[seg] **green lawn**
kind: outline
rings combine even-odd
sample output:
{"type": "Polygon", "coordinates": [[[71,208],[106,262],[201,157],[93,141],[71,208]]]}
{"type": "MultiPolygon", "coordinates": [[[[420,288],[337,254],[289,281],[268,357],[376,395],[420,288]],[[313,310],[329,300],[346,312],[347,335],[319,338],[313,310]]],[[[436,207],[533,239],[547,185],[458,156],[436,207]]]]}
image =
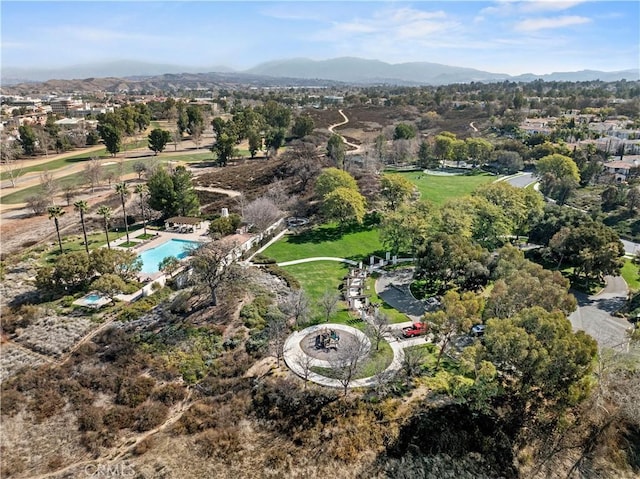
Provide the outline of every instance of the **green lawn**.
{"type": "MultiPolygon", "coordinates": [[[[79,235],[66,236],[62,238],[63,253],[78,251],[85,251],[83,235],[79,235]]],[[[97,231],[87,235],[88,244],[91,251],[106,245],[106,237],[103,231],[99,232],[97,231]]],[[[45,262],[54,262],[58,255],[60,255],[57,240],[52,240],[54,246],[43,252],[42,259],[45,262]]],[[[126,235],[125,230],[119,231],[109,231],[109,239],[112,244],[116,240],[126,235]]],[[[142,225],[134,225],[129,228],[129,232],[131,237],[138,231],[142,231],[142,225]]],[[[55,232],[55,229],[52,222],[52,231],[55,232]]],[[[136,242],[135,244],[140,244],[136,242]]]]}
{"type": "MultiPolygon", "coordinates": [[[[159,155],[153,158],[161,163],[176,162],[180,162],[193,163],[205,161],[213,161],[213,155],[210,151],[206,150],[200,152],[190,153],[182,155],[168,156],[159,155]]],[[[57,160],[46,164],[46,169],[52,170],[82,161],[87,161],[93,157],[108,158],[105,150],[101,150],[92,154],[83,153],[69,158],[57,160]]],[[[25,189],[11,193],[0,198],[0,202],[7,204],[11,204],[24,203],[28,197],[36,195],[40,192],[40,186],[36,185],[25,189]]],[[[69,185],[74,185],[78,186],[82,185],[82,174],[75,173],[55,179],[61,189],[69,185]]],[[[133,173],[133,165],[137,160],[130,158],[124,160],[123,167],[123,174],[128,174],[133,173]]],[[[103,168],[104,173],[117,172],[120,167],[119,163],[105,166],[103,168]]],[[[36,165],[28,171],[44,171],[45,165],[36,165]]],[[[246,150],[240,150],[240,155],[244,157],[248,157],[250,153],[246,150]]],[[[142,161],[151,159],[151,152],[149,157],[137,159],[142,161]]],[[[122,157],[114,157],[113,161],[118,162],[122,157]]],[[[23,174],[27,172],[25,168],[23,174]]]]}
{"type": "MultiPolygon", "coordinates": [[[[107,152],[105,147],[99,150],[91,152],[81,152],[75,155],[50,161],[45,163],[30,166],[26,166],[20,170],[20,177],[31,172],[52,171],[84,161],[94,158],[107,158],[111,156],[107,152]]],[[[123,151],[145,147],[148,143],[147,139],[129,143],[123,146],[123,151]]],[[[2,180],[8,179],[8,174],[3,172],[0,176],[2,180]]],[[[25,164],[28,164],[29,160],[25,160],[25,164]]]]}
{"type": "MultiPolygon", "coordinates": [[[[38,164],[37,165],[26,166],[20,170],[20,177],[31,172],[38,172],[47,170],[51,171],[83,161],[87,160],[94,157],[101,158],[105,158],[109,156],[104,148],[90,153],[81,153],[68,157],[50,161],[50,162],[38,164]]],[[[3,180],[8,179],[8,173],[1,173],[0,178],[3,180]]],[[[28,165],[29,160],[25,160],[25,164],[28,165]]]]}
{"type": "Polygon", "coordinates": [[[626,260],[624,265],[621,271],[622,276],[631,290],[636,290],[640,289],[640,283],[639,276],[640,272],[638,266],[639,265],[634,264],[632,260],[626,260]]]}
{"type": "Polygon", "coordinates": [[[451,198],[464,196],[470,193],[478,187],[483,184],[495,181],[498,177],[487,174],[448,176],[442,176],[430,175],[420,172],[403,172],[399,173],[413,183],[421,193],[421,199],[430,201],[438,206],[451,198]]]}
{"type": "Polygon", "coordinates": [[[382,254],[382,245],[379,239],[378,229],[372,228],[355,228],[345,232],[334,224],[318,226],[301,234],[288,235],[264,251],[264,256],[274,258],[278,262],[282,262],[310,257],[339,257],[358,261],[367,259],[372,254],[382,254]]]}
{"type": "MultiPolygon", "coordinates": [[[[319,300],[326,290],[340,294],[339,288],[348,272],[348,266],[344,263],[328,261],[320,261],[316,262],[305,263],[282,267],[289,272],[299,281],[302,288],[309,297],[311,302],[312,318],[312,323],[323,320],[321,311],[318,305],[319,300]]],[[[354,319],[350,316],[345,302],[340,301],[337,312],[331,320],[331,322],[353,325],[354,319]]]]}

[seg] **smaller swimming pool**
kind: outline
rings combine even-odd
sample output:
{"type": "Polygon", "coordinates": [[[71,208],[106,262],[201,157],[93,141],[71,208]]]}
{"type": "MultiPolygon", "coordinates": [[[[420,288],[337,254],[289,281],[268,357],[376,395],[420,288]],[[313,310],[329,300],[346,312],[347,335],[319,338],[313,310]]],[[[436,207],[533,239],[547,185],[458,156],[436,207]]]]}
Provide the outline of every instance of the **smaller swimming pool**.
{"type": "Polygon", "coordinates": [[[92,308],[99,308],[111,302],[110,298],[100,294],[92,292],[73,302],[74,306],[75,305],[92,308]]]}
{"type": "Polygon", "coordinates": [[[88,304],[96,304],[100,302],[100,301],[103,297],[100,295],[95,293],[91,293],[83,297],[84,302],[88,304]]]}
{"type": "Polygon", "coordinates": [[[172,239],[168,241],[148,250],[142,252],[139,256],[143,264],[141,272],[148,274],[159,272],[159,265],[162,260],[168,257],[173,256],[179,259],[185,258],[191,250],[200,246],[201,242],[186,240],[176,239],[172,239]]]}

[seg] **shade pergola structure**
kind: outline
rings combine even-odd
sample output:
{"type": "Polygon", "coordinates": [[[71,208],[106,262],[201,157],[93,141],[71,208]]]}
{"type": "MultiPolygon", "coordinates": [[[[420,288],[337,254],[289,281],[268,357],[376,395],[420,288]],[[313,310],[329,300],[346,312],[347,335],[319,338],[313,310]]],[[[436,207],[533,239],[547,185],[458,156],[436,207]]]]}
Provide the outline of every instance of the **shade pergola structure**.
{"type": "Polygon", "coordinates": [[[365,294],[366,286],[365,281],[367,277],[367,273],[366,270],[358,268],[350,268],[348,276],[345,278],[343,292],[346,303],[347,301],[350,310],[362,310],[369,305],[369,295],[365,294]]]}
{"type": "Polygon", "coordinates": [[[177,217],[172,217],[165,220],[165,229],[168,231],[173,231],[186,232],[195,230],[203,228],[203,220],[200,218],[193,217],[175,216],[177,217]]]}

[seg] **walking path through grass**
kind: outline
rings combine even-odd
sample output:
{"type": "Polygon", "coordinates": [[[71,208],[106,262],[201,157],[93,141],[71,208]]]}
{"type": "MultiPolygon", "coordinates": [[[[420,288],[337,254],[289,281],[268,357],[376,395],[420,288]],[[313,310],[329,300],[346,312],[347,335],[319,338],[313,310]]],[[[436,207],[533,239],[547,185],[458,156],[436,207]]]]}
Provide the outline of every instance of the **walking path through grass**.
{"type": "Polygon", "coordinates": [[[398,173],[413,183],[421,194],[420,199],[427,200],[437,205],[441,205],[450,198],[461,197],[469,194],[475,190],[480,185],[496,180],[496,176],[486,173],[471,175],[441,176],[429,175],[420,171],[400,172],[398,173]]]}
{"type": "Polygon", "coordinates": [[[381,256],[383,247],[379,239],[379,233],[376,228],[356,227],[349,229],[344,229],[334,224],[330,224],[316,227],[300,233],[287,235],[281,240],[275,243],[264,250],[263,255],[274,259],[279,263],[307,258],[320,257],[331,257],[344,258],[355,262],[368,260],[370,255],[376,255],[381,256]]]}
{"type": "Polygon", "coordinates": [[[351,260],[343,258],[333,257],[314,257],[310,258],[306,258],[284,262],[278,263],[280,267],[312,262],[321,261],[328,261],[341,262],[349,264],[355,266],[359,264],[358,262],[351,260]]]}

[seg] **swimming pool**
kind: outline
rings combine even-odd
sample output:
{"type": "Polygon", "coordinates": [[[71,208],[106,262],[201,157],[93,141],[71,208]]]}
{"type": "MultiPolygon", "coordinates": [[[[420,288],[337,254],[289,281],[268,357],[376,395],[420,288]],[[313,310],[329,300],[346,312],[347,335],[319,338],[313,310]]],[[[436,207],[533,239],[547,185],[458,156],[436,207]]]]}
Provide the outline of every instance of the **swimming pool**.
{"type": "Polygon", "coordinates": [[[99,302],[103,297],[104,296],[94,293],[92,293],[87,295],[83,298],[86,303],[91,304],[95,304],[99,302]]]}
{"type": "Polygon", "coordinates": [[[151,274],[159,271],[159,265],[162,260],[170,256],[173,256],[179,259],[186,257],[191,249],[199,247],[202,243],[195,241],[184,240],[176,239],[172,239],[162,244],[143,252],[139,256],[143,264],[141,273],[151,274]]]}
{"type": "Polygon", "coordinates": [[[98,293],[92,292],[73,302],[74,305],[88,307],[97,309],[111,302],[110,298],[98,293]]]}

